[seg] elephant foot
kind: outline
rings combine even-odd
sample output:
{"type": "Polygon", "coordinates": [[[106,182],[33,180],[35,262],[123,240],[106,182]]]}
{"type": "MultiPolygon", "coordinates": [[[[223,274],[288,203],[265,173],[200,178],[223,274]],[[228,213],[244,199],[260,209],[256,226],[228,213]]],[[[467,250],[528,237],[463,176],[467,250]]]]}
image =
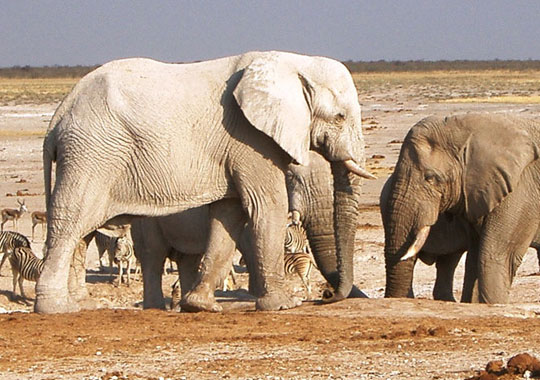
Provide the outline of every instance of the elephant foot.
{"type": "Polygon", "coordinates": [[[63,295],[52,296],[41,294],[36,295],[36,301],[34,305],[34,311],[37,313],[50,314],[76,312],[81,310],[77,302],[73,301],[66,293],[61,294],[63,295]]]}
{"type": "Polygon", "coordinates": [[[258,298],[256,302],[256,310],[263,311],[273,311],[290,309],[301,305],[302,301],[300,298],[289,296],[282,291],[274,291],[268,293],[262,297],[258,298]]]}
{"type": "Polygon", "coordinates": [[[149,300],[145,298],[143,300],[143,309],[158,309],[165,310],[166,308],[164,300],[162,296],[160,299],[151,299],[149,300]]]}
{"type": "Polygon", "coordinates": [[[71,290],[70,289],[69,294],[72,300],[74,300],[78,302],[83,301],[89,298],[89,293],[85,285],[84,287],[80,287],[75,290],[71,290]]]}
{"type": "Polygon", "coordinates": [[[453,295],[454,294],[436,294],[438,295],[433,295],[434,300],[440,301],[453,302],[455,303],[456,301],[453,295]]]}
{"type": "Polygon", "coordinates": [[[212,312],[220,312],[224,309],[216,302],[212,294],[209,295],[208,293],[194,290],[189,292],[181,299],[180,303],[181,311],[192,312],[199,312],[203,311],[212,312]]]}
{"type": "Polygon", "coordinates": [[[83,310],[94,310],[99,309],[104,307],[104,305],[100,302],[93,299],[89,297],[86,298],[78,300],[78,306],[83,310]]]}

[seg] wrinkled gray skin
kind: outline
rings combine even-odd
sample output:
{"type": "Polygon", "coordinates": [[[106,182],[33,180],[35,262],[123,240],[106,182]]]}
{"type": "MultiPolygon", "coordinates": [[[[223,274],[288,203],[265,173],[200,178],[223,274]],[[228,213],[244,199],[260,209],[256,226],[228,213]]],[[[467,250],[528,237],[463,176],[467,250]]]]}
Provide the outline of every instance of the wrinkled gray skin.
{"type": "MultiPolygon", "coordinates": [[[[434,225],[443,213],[458,216],[471,225],[479,239],[471,239],[466,264],[466,273],[475,273],[478,280],[478,301],[486,303],[506,303],[511,283],[524,254],[529,246],[539,247],[540,239],[538,218],[540,214],[540,165],[537,146],[540,141],[540,125],[531,120],[499,115],[469,114],[444,118],[429,117],[416,124],[409,132],[403,144],[390,187],[384,222],[385,231],[386,297],[407,297],[410,292],[415,258],[401,260],[424,228],[434,225]]],[[[465,279],[462,301],[474,301],[472,282],[465,279]]]]}
{"type": "MultiPolygon", "coordinates": [[[[317,266],[323,276],[333,288],[338,290],[342,297],[368,297],[353,285],[354,279],[354,243],[359,217],[359,206],[361,190],[361,179],[357,176],[349,176],[348,185],[354,198],[340,194],[336,195],[333,190],[334,186],[332,172],[330,165],[319,153],[311,152],[309,166],[290,165],[287,174],[287,185],[289,197],[289,211],[299,211],[302,224],[306,231],[317,266]],[[336,213],[336,209],[334,205],[336,200],[351,204],[347,207],[342,208],[346,211],[336,213]],[[348,226],[346,235],[336,235],[336,224],[344,224],[348,226]],[[338,239],[346,239],[346,242],[338,242],[338,239]],[[340,247],[346,247],[344,251],[340,251],[340,247]]],[[[355,157],[364,157],[364,145],[358,142],[355,146],[355,157]]],[[[336,295],[323,294],[323,301],[327,301],[336,295]]]]}
{"type": "MultiPolygon", "coordinates": [[[[455,270],[463,254],[468,250],[471,239],[478,237],[469,224],[460,216],[446,212],[438,215],[438,219],[431,228],[429,235],[421,250],[417,254],[416,258],[428,265],[436,264],[436,279],[433,290],[433,298],[436,300],[450,301],[455,302],[453,291],[453,285],[455,270]]],[[[390,199],[390,195],[389,191],[394,177],[390,176],[384,185],[380,198],[380,208],[384,226],[390,223],[395,218],[388,213],[388,204],[390,199]]],[[[408,288],[406,292],[408,297],[414,297],[413,286],[413,281],[414,265],[411,271],[404,274],[405,278],[399,280],[399,282],[408,288]]],[[[466,281],[474,281],[477,273],[470,273],[465,275],[466,281]]],[[[402,295],[406,290],[401,290],[402,295]]],[[[465,286],[471,287],[473,284],[465,286]]]]}
{"type": "MultiPolygon", "coordinates": [[[[253,242],[254,269],[261,280],[262,290],[255,307],[261,310],[277,310],[298,306],[299,300],[288,296],[282,288],[284,277],[282,261],[287,203],[285,172],[291,160],[307,166],[309,149],[320,151],[332,164],[334,174],[342,177],[334,181],[336,194],[353,197],[348,186],[348,169],[367,177],[367,172],[356,163],[352,147],[361,126],[360,105],[351,75],[341,63],[330,59],[277,52],[253,52],[237,56],[191,64],[166,64],[147,59],[129,59],[110,62],[84,77],[57,109],[44,142],[44,173],[48,219],[47,256],[42,274],[36,286],[35,311],[46,313],[73,311],[79,309],[74,299],[82,297],[69,284],[80,283],[79,278],[70,280],[70,267],[75,246],[90,233],[99,228],[115,229],[130,222],[133,216],[163,216],[210,204],[210,231],[206,252],[209,257],[220,257],[224,247],[229,246],[238,229],[238,218],[247,215],[247,226],[253,242]],[[51,187],[52,164],[56,160],[54,192],[51,187]]],[[[187,305],[195,310],[213,309],[214,300],[203,276],[187,297],[187,305]]],[[[220,268],[218,261],[203,262],[203,272],[211,276],[220,268]]],[[[338,224],[335,229],[338,236],[348,227],[338,224]]],[[[338,290],[336,300],[344,296],[338,290]]]]}
{"type": "MultiPolygon", "coordinates": [[[[449,212],[440,214],[436,222],[431,228],[428,238],[416,256],[416,258],[428,265],[436,264],[436,279],[432,293],[435,300],[439,300],[455,302],[453,291],[453,284],[455,271],[463,254],[471,248],[479,245],[479,237],[473,226],[460,216],[449,212]]],[[[466,265],[463,288],[467,291],[462,293],[461,302],[478,302],[476,265],[466,265]]],[[[381,193],[380,205],[383,223],[388,223],[392,218],[387,211],[389,196],[389,191],[392,180],[392,175],[386,182],[381,193]]],[[[410,280],[408,296],[414,297],[413,286],[412,288],[414,268],[412,272],[406,272],[404,283],[410,280]]],[[[513,268],[518,269],[521,260],[515,262],[513,268]]],[[[537,248],[537,255],[540,259],[540,250],[537,248]]],[[[477,260],[473,256],[472,260],[477,260]]]]}
{"type": "MultiPolygon", "coordinates": [[[[165,259],[171,252],[180,253],[177,258],[180,275],[182,295],[185,299],[187,293],[201,277],[206,279],[204,286],[213,289],[228,274],[232,257],[236,247],[242,252],[250,272],[250,290],[255,295],[259,295],[263,285],[253,269],[252,250],[248,231],[244,228],[245,216],[237,215],[239,228],[229,246],[224,246],[218,257],[205,257],[204,261],[214,261],[213,266],[221,268],[210,275],[204,272],[198,275],[199,264],[205,250],[209,234],[210,208],[206,205],[177,214],[163,217],[139,219],[133,222],[131,232],[133,237],[135,250],[143,269],[144,288],[143,307],[148,308],[165,308],[161,280],[165,259]]],[[[291,164],[286,176],[290,210],[296,210],[301,213],[302,221],[308,233],[313,254],[321,272],[334,289],[338,289],[347,296],[360,297],[364,294],[353,286],[353,273],[354,235],[358,218],[358,199],[361,188],[360,178],[354,174],[350,176],[350,190],[354,195],[349,213],[341,218],[349,225],[346,243],[336,244],[334,221],[334,190],[330,164],[318,153],[310,152],[310,166],[295,165],[291,164]],[[340,253],[342,265],[338,267],[338,249],[342,249],[340,253]]],[[[220,310],[219,305],[212,303],[210,310],[216,311],[220,310]]],[[[363,146],[359,145],[357,155],[363,156],[363,146]]],[[[326,295],[330,298],[335,295],[326,295]]]]}

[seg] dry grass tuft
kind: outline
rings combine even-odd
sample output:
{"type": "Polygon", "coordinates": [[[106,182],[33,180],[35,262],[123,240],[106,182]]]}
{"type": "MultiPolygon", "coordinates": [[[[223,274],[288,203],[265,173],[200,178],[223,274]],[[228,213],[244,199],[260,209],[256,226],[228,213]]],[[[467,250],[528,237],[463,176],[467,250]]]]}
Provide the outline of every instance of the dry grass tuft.
{"type": "Polygon", "coordinates": [[[44,137],[46,133],[46,130],[0,130],[0,137],[44,137]]]}
{"type": "Polygon", "coordinates": [[[462,98],[456,99],[450,99],[443,101],[450,103],[450,102],[455,103],[501,103],[524,104],[540,104],[540,95],[530,96],[514,96],[510,95],[508,96],[481,97],[462,98]]]}
{"type": "Polygon", "coordinates": [[[40,104],[55,103],[60,102],[79,80],[78,78],[42,78],[38,79],[0,78],[0,105],[40,104]]]}

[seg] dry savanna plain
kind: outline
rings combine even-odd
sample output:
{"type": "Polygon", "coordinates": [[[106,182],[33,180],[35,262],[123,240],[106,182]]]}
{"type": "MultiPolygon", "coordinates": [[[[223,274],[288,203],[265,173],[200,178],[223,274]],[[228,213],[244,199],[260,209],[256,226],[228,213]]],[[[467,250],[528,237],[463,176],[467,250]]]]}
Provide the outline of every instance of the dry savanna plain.
{"type": "MultiPolygon", "coordinates": [[[[34,295],[34,283],[24,282],[30,301],[28,306],[19,298],[12,299],[12,275],[8,264],[0,272],[0,379],[382,379],[515,379],[540,376],[540,368],[526,362],[527,357],[521,356],[508,363],[518,353],[540,358],[540,320],[539,265],[534,251],[528,252],[518,271],[508,305],[465,304],[433,301],[431,294],[436,268],[419,263],[415,271],[414,287],[417,299],[384,299],[384,237],[378,206],[379,191],[395,165],[402,141],[409,128],[425,116],[454,114],[474,111],[517,114],[540,119],[540,70],[485,70],[480,71],[433,71],[353,73],[363,111],[363,125],[367,147],[367,166],[379,179],[364,182],[360,221],[356,237],[355,282],[368,298],[352,299],[327,306],[309,300],[297,309],[278,312],[254,312],[254,300],[246,294],[247,273],[238,273],[238,290],[216,293],[225,311],[219,314],[202,313],[194,314],[141,309],[142,282],[135,280],[130,287],[117,285],[115,273],[100,272],[95,245],[90,246],[87,258],[87,282],[90,295],[100,308],[63,315],[38,315],[31,312],[34,295]],[[489,372],[482,372],[490,361],[489,372]]],[[[43,138],[49,121],[58,103],[76,82],[77,78],[32,79],[0,78],[0,208],[15,208],[23,199],[29,210],[19,221],[19,232],[31,236],[30,211],[45,210],[41,154],[43,138]]],[[[41,255],[43,243],[40,225],[31,246],[37,255],[41,255]]],[[[456,274],[455,295],[459,300],[464,266],[461,261],[456,274]]],[[[320,298],[322,278],[316,270],[312,275],[316,298],[320,298]]],[[[168,272],[163,279],[165,293],[170,297],[170,285],[178,274],[168,272]]],[[[302,286],[298,278],[290,277],[290,291],[302,294],[302,286]]]]}

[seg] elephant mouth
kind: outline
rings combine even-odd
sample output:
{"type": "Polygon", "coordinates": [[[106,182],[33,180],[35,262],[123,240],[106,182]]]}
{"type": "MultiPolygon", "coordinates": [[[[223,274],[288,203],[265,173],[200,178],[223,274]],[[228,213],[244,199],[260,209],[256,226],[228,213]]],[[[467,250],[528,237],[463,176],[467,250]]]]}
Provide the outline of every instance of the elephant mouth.
{"type": "Polygon", "coordinates": [[[344,160],[344,164],[347,169],[348,170],[353,173],[363,178],[370,179],[377,179],[377,177],[370,173],[365,169],[358,165],[354,160],[350,159],[345,161],[344,160]]]}
{"type": "Polygon", "coordinates": [[[419,231],[414,241],[407,251],[403,257],[399,260],[404,261],[415,257],[422,248],[426,241],[430,231],[431,226],[423,226],[419,231]]]}

